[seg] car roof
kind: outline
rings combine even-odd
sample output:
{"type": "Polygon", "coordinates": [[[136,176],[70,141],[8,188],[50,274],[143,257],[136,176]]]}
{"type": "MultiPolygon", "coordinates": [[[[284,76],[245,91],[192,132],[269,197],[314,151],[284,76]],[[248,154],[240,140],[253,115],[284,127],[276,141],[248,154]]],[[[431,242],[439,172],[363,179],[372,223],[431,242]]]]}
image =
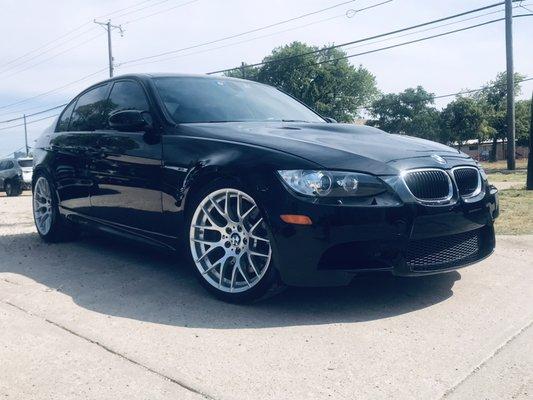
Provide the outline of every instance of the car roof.
{"type": "MultiPolygon", "coordinates": [[[[144,80],[149,80],[155,78],[169,78],[173,77],[186,78],[197,78],[213,80],[226,80],[237,81],[250,82],[249,80],[245,80],[231,77],[202,74],[171,73],[131,73],[129,74],[118,75],[108,79],[99,82],[92,85],[88,88],[100,85],[104,83],[112,82],[117,80],[130,78],[144,80]]],[[[85,91],[86,89],[82,90],[85,91]]]]}

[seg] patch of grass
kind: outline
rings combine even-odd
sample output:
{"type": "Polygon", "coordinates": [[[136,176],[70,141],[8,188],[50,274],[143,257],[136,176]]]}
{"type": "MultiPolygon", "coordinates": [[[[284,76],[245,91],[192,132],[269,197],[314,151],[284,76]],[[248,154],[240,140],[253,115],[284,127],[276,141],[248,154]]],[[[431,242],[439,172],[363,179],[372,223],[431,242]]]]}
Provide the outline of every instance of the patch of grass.
{"type": "Polygon", "coordinates": [[[526,171],[527,167],[527,159],[523,158],[524,159],[516,159],[516,171],[511,171],[507,170],[507,164],[506,160],[502,160],[494,162],[482,162],[480,163],[484,169],[488,174],[498,173],[507,174],[512,174],[518,171],[526,171]]]}
{"type": "Polygon", "coordinates": [[[504,173],[501,172],[487,173],[489,182],[516,182],[525,184],[527,174],[526,170],[516,170],[514,171],[507,171],[504,173]]]}
{"type": "Polygon", "coordinates": [[[533,191],[520,190],[514,189],[504,190],[499,192],[500,197],[500,216],[496,221],[495,228],[497,234],[509,234],[513,235],[526,234],[533,234],[533,191]]]}

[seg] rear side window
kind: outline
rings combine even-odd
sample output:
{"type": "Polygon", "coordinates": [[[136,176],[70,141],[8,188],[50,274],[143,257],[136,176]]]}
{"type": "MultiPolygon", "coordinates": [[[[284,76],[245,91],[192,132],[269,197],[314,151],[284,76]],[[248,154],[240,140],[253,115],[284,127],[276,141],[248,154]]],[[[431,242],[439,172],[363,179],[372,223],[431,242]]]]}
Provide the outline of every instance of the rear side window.
{"type": "Polygon", "coordinates": [[[74,107],[76,102],[74,100],[72,103],[67,106],[63,112],[60,117],[56,128],[56,132],[60,132],[69,130],[68,129],[70,120],[72,113],[74,107]]]}
{"type": "Polygon", "coordinates": [[[132,81],[119,81],[114,84],[109,97],[109,104],[110,114],[114,112],[125,110],[149,111],[149,105],[143,89],[139,83],[132,81]]]}
{"type": "Polygon", "coordinates": [[[103,85],[90,90],[82,95],[78,99],[70,120],[70,131],[92,131],[105,128],[108,111],[108,103],[106,97],[108,85],[103,85]]]}
{"type": "Polygon", "coordinates": [[[0,171],[4,170],[5,168],[6,170],[5,166],[7,165],[5,161],[0,161],[0,171]]]}

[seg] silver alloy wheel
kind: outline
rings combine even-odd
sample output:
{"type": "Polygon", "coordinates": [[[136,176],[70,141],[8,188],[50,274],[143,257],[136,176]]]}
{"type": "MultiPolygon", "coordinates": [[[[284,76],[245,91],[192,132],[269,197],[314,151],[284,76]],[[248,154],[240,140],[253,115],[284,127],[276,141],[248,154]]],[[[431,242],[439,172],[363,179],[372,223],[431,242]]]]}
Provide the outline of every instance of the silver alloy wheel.
{"type": "Polygon", "coordinates": [[[51,190],[47,179],[43,177],[39,177],[35,185],[33,193],[33,208],[35,223],[38,230],[42,235],[48,234],[51,228],[53,211],[51,190]]]}
{"type": "Polygon", "coordinates": [[[194,263],[204,279],[214,287],[222,291],[232,293],[247,291],[256,285],[266,273],[270,264],[272,252],[266,225],[254,200],[247,194],[239,190],[230,188],[215,191],[206,196],[197,207],[192,219],[190,229],[190,246],[194,263]]]}

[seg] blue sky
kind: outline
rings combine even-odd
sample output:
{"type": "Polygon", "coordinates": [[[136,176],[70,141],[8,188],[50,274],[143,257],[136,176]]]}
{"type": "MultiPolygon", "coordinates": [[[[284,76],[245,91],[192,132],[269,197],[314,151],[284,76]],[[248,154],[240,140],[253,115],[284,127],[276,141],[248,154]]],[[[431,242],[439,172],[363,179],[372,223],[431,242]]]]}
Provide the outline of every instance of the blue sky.
{"type": "MultiPolygon", "coordinates": [[[[267,1],[241,0],[197,0],[181,7],[188,0],[110,0],[72,1],[3,0],[2,5],[3,22],[0,28],[0,120],[18,117],[22,112],[30,113],[65,102],[85,87],[107,77],[107,49],[104,29],[92,23],[93,18],[106,19],[106,14],[126,8],[108,16],[115,23],[125,25],[124,38],[113,32],[116,74],[135,72],[176,72],[199,73],[259,61],[275,47],[297,40],[316,45],[346,42],[494,3],[488,0],[397,0],[346,18],[346,11],[376,4],[381,0],[357,0],[336,8],[266,30],[219,43],[150,60],[150,64],[119,64],[129,60],[190,46],[267,25],[337,4],[343,0],[271,0],[267,1]],[[94,72],[94,75],[79,82],[66,85],[94,72]],[[48,43],[75,29],[75,31],[52,43],[48,43]]],[[[379,88],[384,92],[396,92],[412,86],[421,85],[438,95],[479,87],[505,69],[504,23],[497,23],[477,29],[352,59],[352,63],[365,65],[376,77],[379,88]]],[[[533,18],[515,19],[515,70],[533,77],[533,52],[530,39],[533,35],[533,18]]],[[[388,41],[349,49],[349,53],[364,51],[501,17],[503,11],[476,19],[388,41]]],[[[0,131],[0,157],[24,145],[21,127],[0,131]]],[[[30,141],[34,140],[53,120],[49,119],[28,126],[30,141]]],[[[521,98],[530,98],[533,85],[532,81],[524,83],[521,98]]],[[[522,3],[533,10],[533,0],[527,0],[522,3]]],[[[442,99],[436,104],[441,107],[452,99],[442,99]]],[[[527,13],[524,9],[516,8],[515,13],[527,13]]],[[[0,129],[11,125],[0,123],[0,129]]],[[[503,10],[499,7],[484,12],[503,10]]]]}

